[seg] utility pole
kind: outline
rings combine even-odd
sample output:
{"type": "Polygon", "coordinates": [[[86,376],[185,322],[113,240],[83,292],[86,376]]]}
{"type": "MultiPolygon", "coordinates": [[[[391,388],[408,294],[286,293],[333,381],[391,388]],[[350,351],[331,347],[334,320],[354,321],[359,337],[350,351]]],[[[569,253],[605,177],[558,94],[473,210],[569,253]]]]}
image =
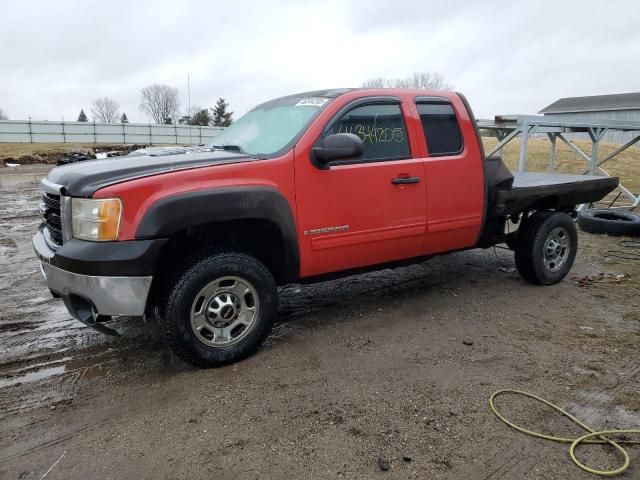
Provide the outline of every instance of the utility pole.
{"type": "Polygon", "coordinates": [[[191,111],[190,90],[190,75],[191,74],[187,73],[188,87],[188,109],[187,116],[189,119],[189,142],[190,146],[192,144],[191,135],[191,127],[192,129],[191,120],[191,111]]]}

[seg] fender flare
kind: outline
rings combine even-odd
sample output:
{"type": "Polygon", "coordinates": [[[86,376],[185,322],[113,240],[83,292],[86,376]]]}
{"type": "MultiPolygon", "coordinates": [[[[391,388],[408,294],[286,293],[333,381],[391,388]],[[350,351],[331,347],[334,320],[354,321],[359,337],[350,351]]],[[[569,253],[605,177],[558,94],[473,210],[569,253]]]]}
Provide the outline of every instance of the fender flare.
{"type": "Polygon", "coordinates": [[[276,188],[265,186],[243,186],[219,188],[186,192],[168,196],[160,199],[151,205],[144,214],[136,230],[135,239],[143,239],[169,237],[188,228],[218,222],[237,220],[268,220],[278,227],[284,243],[285,252],[280,261],[284,263],[285,275],[288,281],[298,280],[300,265],[298,240],[295,220],[289,202],[276,188]]]}

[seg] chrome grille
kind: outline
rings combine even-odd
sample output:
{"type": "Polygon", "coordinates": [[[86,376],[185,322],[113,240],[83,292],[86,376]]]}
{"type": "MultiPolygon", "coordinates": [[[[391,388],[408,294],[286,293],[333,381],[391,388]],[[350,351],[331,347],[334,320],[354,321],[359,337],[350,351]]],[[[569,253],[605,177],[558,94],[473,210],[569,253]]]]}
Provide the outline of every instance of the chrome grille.
{"type": "Polygon", "coordinates": [[[41,215],[45,226],[44,232],[47,240],[55,246],[62,246],[63,240],[61,218],[60,196],[48,193],[43,193],[43,200],[40,206],[41,215]]]}

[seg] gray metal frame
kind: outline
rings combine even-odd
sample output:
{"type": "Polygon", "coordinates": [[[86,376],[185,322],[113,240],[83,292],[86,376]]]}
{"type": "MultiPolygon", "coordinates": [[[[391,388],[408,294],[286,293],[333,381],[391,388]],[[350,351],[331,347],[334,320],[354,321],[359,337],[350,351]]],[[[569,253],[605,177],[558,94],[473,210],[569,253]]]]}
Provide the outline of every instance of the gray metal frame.
{"type": "MultiPolygon", "coordinates": [[[[504,147],[515,138],[521,137],[518,164],[518,172],[526,172],[528,141],[532,135],[546,135],[550,141],[549,172],[555,171],[556,165],[556,147],[558,138],[565,143],[576,155],[587,163],[588,167],[583,174],[611,176],[601,166],[640,141],[640,122],[612,120],[574,121],[542,116],[511,115],[507,116],[496,116],[494,120],[478,120],[478,129],[488,131],[498,139],[498,143],[492,150],[487,152],[487,156],[498,154],[502,156],[504,147]],[[599,158],[598,154],[599,144],[606,133],[611,130],[633,132],[634,136],[631,140],[603,158],[599,158]],[[577,133],[587,133],[590,139],[592,148],[590,154],[581,150],[567,135],[577,133]]],[[[631,209],[637,208],[640,203],[640,193],[635,194],[621,184],[617,188],[621,191],[616,199],[623,194],[631,203],[631,209]]]]}

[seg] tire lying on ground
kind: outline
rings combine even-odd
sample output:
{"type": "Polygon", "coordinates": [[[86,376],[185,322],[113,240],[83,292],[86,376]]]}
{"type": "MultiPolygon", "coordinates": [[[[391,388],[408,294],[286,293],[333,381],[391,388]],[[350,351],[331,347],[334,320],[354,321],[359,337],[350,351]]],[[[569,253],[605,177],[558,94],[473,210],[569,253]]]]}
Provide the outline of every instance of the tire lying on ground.
{"type": "Polygon", "coordinates": [[[589,233],[602,234],[617,235],[640,236],[640,216],[627,210],[617,209],[582,209],[578,216],[578,224],[582,230],[589,233]]]}

